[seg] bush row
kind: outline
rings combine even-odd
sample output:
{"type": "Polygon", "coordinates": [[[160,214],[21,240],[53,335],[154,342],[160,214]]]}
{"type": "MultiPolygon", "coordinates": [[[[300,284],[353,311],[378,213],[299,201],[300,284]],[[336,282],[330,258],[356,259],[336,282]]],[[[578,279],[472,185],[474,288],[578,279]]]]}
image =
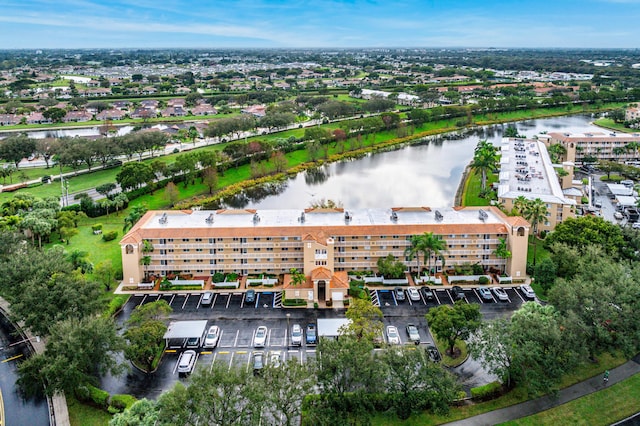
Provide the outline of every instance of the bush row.
{"type": "Polygon", "coordinates": [[[136,398],[127,394],[119,394],[111,395],[107,392],[91,385],[83,385],[76,388],[75,394],[77,399],[82,402],[88,402],[101,409],[113,414],[121,412],[130,407],[136,400],[136,398]]]}

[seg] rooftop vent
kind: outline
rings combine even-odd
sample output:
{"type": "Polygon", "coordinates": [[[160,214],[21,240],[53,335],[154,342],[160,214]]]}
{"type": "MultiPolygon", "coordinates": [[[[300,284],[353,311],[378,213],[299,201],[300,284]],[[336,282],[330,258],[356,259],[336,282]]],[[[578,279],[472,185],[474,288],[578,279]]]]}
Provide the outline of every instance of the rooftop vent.
{"type": "Polygon", "coordinates": [[[304,223],[305,221],[305,212],[302,212],[299,218],[298,217],[298,221],[301,223],[304,223]]]}
{"type": "Polygon", "coordinates": [[[352,216],[349,211],[345,211],[344,215],[344,219],[347,223],[351,221],[352,220],[352,216]]]}
{"type": "Polygon", "coordinates": [[[259,213],[255,213],[253,216],[253,223],[255,224],[259,222],[260,222],[260,218],[258,214],[259,213]]]}
{"type": "Polygon", "coordinates": [[[167,214],[165,213],[163,213],[159,220],[159,223],[162,224],[166,224],[168,220],[167,214]]]}
{"type": "Polygon", "coordinates": [[[394,211],[392,211],[390,219],[392,220],[390,221],[397,222],[398,218],[397,213],[394,211]]]}
{"type": "Polygon", "coordinates": [[[214,215],[212,212],[205,220],[207,224],[213,224],[214,222],[214,215]]]}
{"type": "Polygon", "coordinates": [[[443,220],[443,216],[441,212],[437,210],[435,211],[435,215],[436,221],[438,221],[439,222],[443,220]]]}
{"type": "Polygon", "coordinates": [[[483,223],[488,217],[488,215],[484,210],[480,209],[479,212],[479,218],[483,223]]]}

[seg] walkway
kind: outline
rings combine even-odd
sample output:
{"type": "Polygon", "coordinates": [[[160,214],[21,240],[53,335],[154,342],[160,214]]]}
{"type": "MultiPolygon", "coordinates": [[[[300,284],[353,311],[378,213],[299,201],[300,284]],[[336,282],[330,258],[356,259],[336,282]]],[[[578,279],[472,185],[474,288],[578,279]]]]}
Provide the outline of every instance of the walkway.
{"type": "MultiPolygon", "coordinates": [[[[446,425],[465,426],[475,426],[494,425],[532,415],[569,402],[586,395],[602,390],[604,387],[602,374],[596,376],[559,391],[556,397],[547,395],[539,398],[465,419],[449,423],[446,425]]],[[[611,370],[607,386],[620,382],[636,374],[640,373],[640,354],[631,360],[620,366],[611,370]]]]}

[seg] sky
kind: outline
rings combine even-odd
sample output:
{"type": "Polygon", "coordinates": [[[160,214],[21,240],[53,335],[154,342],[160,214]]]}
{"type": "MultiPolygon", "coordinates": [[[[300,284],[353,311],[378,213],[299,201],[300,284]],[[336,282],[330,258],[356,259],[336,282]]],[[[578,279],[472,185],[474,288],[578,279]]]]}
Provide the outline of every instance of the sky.
{"type": "Polygon", "coordinates": [[[0,0],[0,49],[45,48],[286,48],[323,47],[455,47],[593,48],[640,48],[640,0],[331,0],[4,0],[0,0]]]}

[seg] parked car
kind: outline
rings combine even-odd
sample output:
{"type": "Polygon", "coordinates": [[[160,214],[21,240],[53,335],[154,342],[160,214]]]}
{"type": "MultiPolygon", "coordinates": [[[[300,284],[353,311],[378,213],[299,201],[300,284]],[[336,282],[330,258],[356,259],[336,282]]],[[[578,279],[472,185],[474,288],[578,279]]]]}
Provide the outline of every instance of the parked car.
{"type": "Polygon", "coordinates": [[[533,299],[535,298],[535,293],[531,286],[526,284],[524,284],[519,287],[522,292],[525,296],[526,298],[533,299]]]}
{"type": "Polygon", "coordinates": [[[206,335],[205,336],[203,347],[206,348],[215,348],[217,345],[220,335],[220,331],[219,327],[214,325],[214,326],[209,327],[209,328],[206,335]]]}
{"type": "Polygon", "coordinates": [[[420,342],[420,335],[417,327],[413,324],[408,324],[406,327],[407,334],[410,341],[414,342],[415,344],[419,344],[420,342]]]}
{"type": "Polygon", "coordinates": [[[451,293],[454,300],[461,300],[465,298],[464,291],[460,286],[453,286],[451,289],[451,293]]]}
{"type": "Polygon", "coordinates": [[[414,287],[410,287],[407,289],[407,293],[411,301],[420,301],[420,295],[418,290],[414,287]]]}
{"type": "Polygon", "coordinates": [[[317,342],[316,325],[313,323],[309,323],[306,328],[306,343],[309,344],[316,344],[317,342]]]}
{"type": "Polygon", "coordinates": [[[280,366],[282,362],[282,352],[280,351],[271,351],[269,355],[268,364],[276,368],[280,366]]]}
{"type": "Polygon", "coordinates": [[[396,301],[401,302],[399,301],[403,301],[406,299],[405,296],[404,289],[400,287],[396,287],[394,290],[394,293],[396,301]]]}
{"type": "Polygon", "coordinates": [[[440,362],[442,358],[438,350],[434,345],[430,344],[428,344],[426,348],[428,356],[432,362],[440,362]]]}
{"type": "Polygon", "coordinates": [[[254,351],[253,354],[253,364],[252,362],[254,374],[259,374],[264,367],[265,366],[264,357],[264,352],[260,351],[254,351]]]}
{"type": "Polygon", "coordinates": [[[493,287],[493,289],[492,289],[495,295],[499,300],[504,301],[508,301],[509,299],[507,294],[505,290],[499,287],[493,287]]]}
{"type": "Polygon", "coordinates": [[[197,356],[196,352],[193,350],[187,350],[182,353],[179,358],[177,370],[179,374],[187,374],[192,372],[197,356]]]}
{"type": "Polygon", "coordinates": [[[401,344],[401,343],[397,327],[393,326],[394,325],[390,325],[386,327],[387,341],[390,344],[397,345],[401,344]]]}
{"type": "Polygon", "coordinates": [[[303,332],[302,327],[298,324],[293,324],[291,331],[291,344],[296,346],[300,346],[302,343],[303,332]]]}
{"type": "Polygon", "coordinates": [[[185,346],[187,348],[198,348],[200,345],[200,338],[196,337],[191,337],[186,339],[185,346]]]}
{"type": "Polygon", "coordinates": [[[264,347],[266,343],[267,336],[268,330],[266,326],[259,326],[256,331],[254,338],[254,346],[257,347],[264,347]]]}
{"type": "Polygon", "coordinates": [[[640,229],[640,222],[634,222],[632,225],[632,229],[640,229]]]}
{"type": "Polygon", "coordinates": [[[256,293],[254,289],[250,289],[246,291],[245,296],[245,303],[255,303],[255,299],[256,293]]]}
{"type": "Polygon", "coordinates": [[[423,295],[426,300],[433,300],[434,298],[434,294],[432,290],[428,287],[427,288],[426,286],[422,288],[423,295]]]}
{"type": "Polygon", "coordinates": [[[615,211],[613,215],[615,219],[620,220],[621,220],[625,217],[624,216],[621,211],[615,211]]]}
{"type": "Polygon", "coordinates": [[[202,306],[207,306],[211,304],[213,300],[213,293],[211,292],[205,292],[202,296],[201,301],[202,302],[200,302],[202,306]]]}
{"type": "Polygon", "coordinates": [[[481,298],[486,301],[492,301],[493,299],[492,293],[491,292],[489,288],[483,287],[481,287],[477,290],[481,298]]]}

